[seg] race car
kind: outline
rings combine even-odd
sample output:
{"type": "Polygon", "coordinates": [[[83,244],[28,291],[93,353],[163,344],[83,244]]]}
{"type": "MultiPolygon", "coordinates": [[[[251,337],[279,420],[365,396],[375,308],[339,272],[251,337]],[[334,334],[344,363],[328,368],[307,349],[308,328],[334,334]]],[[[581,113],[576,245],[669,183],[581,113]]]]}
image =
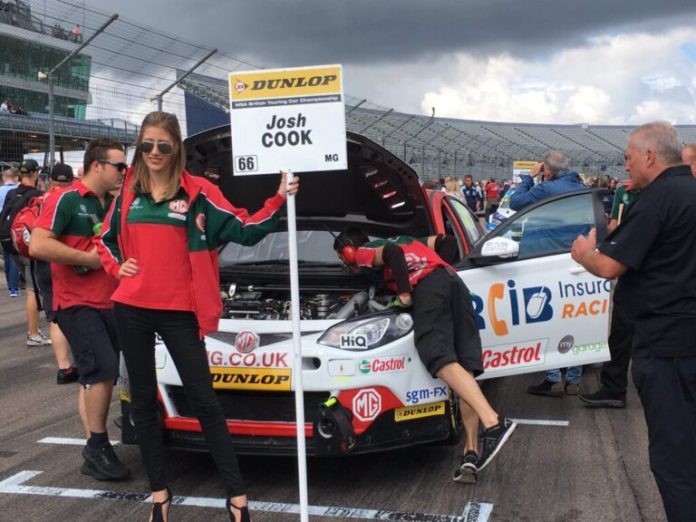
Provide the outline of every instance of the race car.
{"type": "MultiPolygon", "coordinates": [[[[460,247],[456,269],[470,288],[483,345],[484,379],[607,360],[607,315],[608,285],[576,266],[568,256],[573,237],[596,226],[600,238],[607,234],[600,202],[591,190],[556,198],[525,209],[486,237],[476,217],[463,203],[440,192],[423,190],[415,171],[381,146],[357,134],[347,133],[348,169],[344,171],[303,173],[296,203],[300,294],[301,364],[294,364],[286,223],[253,247],[227,244],[220,253],[221,296],[224,308],[219,331],[205,339],[212,379],[238,453],[295,454],[296,436],[293,372],[302,372],[306,446],[310,456],[357,454],[433,442],[457,443],[462,431],[457,399],[443,382],[429,375],[415,351],[412,317],[407,309],[387,307],[393,296],[382,284],[366,275],[345,272],[333,249],[334,235],[350,226],[360,226],[372,239],[403,235],[422,237],[438,233],[454,234],[460,247]]],[[[233,204],[254,211],[277,186],[277,176],[232,176],[230,161],[232,157],[229,127],[222,127],[186,139],[189,172],[216,181],[233,204]]],[[[165,441],[174,447],[205,449],[203,437],[165,345],[156,346],[157,375],[165,441]]],[[[130,420],[129,398],[126,381],[121,395],[124,418],[122,433],[123,443],[136,443],[130,420]]]]}

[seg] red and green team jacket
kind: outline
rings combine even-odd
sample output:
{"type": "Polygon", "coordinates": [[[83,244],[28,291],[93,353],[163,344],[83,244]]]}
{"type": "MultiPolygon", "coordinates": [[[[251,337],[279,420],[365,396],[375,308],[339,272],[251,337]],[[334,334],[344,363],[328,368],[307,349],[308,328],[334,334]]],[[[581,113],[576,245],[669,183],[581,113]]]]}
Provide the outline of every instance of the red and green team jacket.
{"type": "MultiPolygon", "coordinates": [[[[377,248],[381,247],[388,243],[394,243],[402,249],[409,271],[408,276],[411,287],[415,287],[422,279],[438,267],[450,267],[447,263],[438,256],[436,252],[427,246],[427,238],[420,239],[407,236],[398,236],[387,239],[381,239],[370,241],[356,250],[355,259],[358,267],[372,268],[377,248]]],[[[390,266],[384,266],[383,271],[384,280],[392,291],[396,293],[397,289],[390,266]]]]}
{"type": "MultiPolygon", "coordinates": [[[[252,215],[244,209],[234,207],[222,194],[218,188],[207,180],[182,172],[180,184],[183,191],[188,197],[188,201],[177,201],[177,211],[185,214],[188,255],[187,259],[172,260],[172,263],[189,262],[192,278],[193,310],[197,318],[201,336],[217,330],[222,308],[219,283],[218,247],[230,241],[244,245],[254,245],[276,228],[285,197],[277,194],[267,199],[263,207],[252,215]]],[[[129,236],[137,228],[128,226],[129,218],[128,214],[137,195],[130,187],[131,170],[128,170],[121,190],[105,219],[97,247],[104,268],[108,274],[117,278],[121,263],[130,257],[127,247],[131,242],[129,236]]],[[[146,239],[153,249],[157,249],[159,242],[166,241],[168,225],[165,220],[162,224],[162,234],[149,232],[146,239]]],[[[157,296],[140,295],[132,297],[137,298],[138,305],[145,308],[157,308],[157,296]]],[[[160,277],[163,284],[177,284],[171,278],[172,274],[166,271],[150,273],[150,277],[160,277]]]]}
{"type": "MultiPolygon", "coordinates": [[[[45,196],[41,212],[34,224],[34,228],[44,228],[52,231],[62,243],[79,250],[88,251],[93,249],[94,224],[102,221],[106,213],[98,197],[79,181],[75,181],[70,187],[53,190],[45,196]]],[[[57,310],[80,305],[103,309],[112,308],[111,296],[116,287],[116,282],[101,269],[78,274],[72,266],[51,263],[53,299],[53,306],[57,310]]],[[[105,205],[107,209],[112,196],[106,195],[105,205]]]]}

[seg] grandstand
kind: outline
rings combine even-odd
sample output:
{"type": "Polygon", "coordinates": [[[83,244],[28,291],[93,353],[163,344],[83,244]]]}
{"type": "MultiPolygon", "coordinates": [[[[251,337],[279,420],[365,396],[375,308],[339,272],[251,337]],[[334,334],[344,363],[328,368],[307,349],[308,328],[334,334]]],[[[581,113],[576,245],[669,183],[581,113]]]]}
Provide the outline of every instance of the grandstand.
{"type": "MultiPolygon", "coordinates": [[[[569,125],[554,125],[476,121],[408,114],[380,107],[347,95],[346,100],[346,124],[348,130],[364,135],[381,144],[412,166],[424,178],[438,178],[450,175],[461,177],[470,173],[476,178],[491,177],[512,178],[512,161],[539,159],[548,149],[560,149],[569,156],[574,169],[588,176],[610,175],[619,178],[626,178],[623,154],[631,126],[602,126],[585,124],[569,125]]],[[[228,88],[226,80],[191,74],[179,86],[189,95],[194,96],[221,112],[229,112],[228,88]]],[[[696,126],[677,126],[685,143],[696,143],[696,126]]]]}
{"type": "MultiPolygon", "coordinates": [[[[189,135],[229,120],[227,76],[232,71],[260,68],[219,51],[183,80],[182,75],[212,50],[121,17],[96,38],[81,54],[82,67],[71,67],[65,85],[57,84],[58,110],[64,98],[65,112],[56,112],[56,142],[58,147],[78,149],[91,137],[106,134],[126,143],[132,143],[143,117],[157,106],[154,100],[178,78],[182,82],[161,98],[164,110],[176,113],[189,135]]],[[[346,95],[346,124],[348,130],[365,135],[388,149],[409,164],[425,179],[471,174],[478,178],[511,179],[513,160],[537,160],[548,148],[560,149],[570,157],[573,168],[586,175],[625,178],[623,152],[630,126],[572,125],[554,125],[476,121],[404,113],[346,95]]],[[[38,52],[66,53],[76,47],[65,31],[78,22],[86,39],[113,14],[68,1],[48,0],[33,3],[35,13],[24,0],[0,1],[0,34],[11,41],[31,42],[38,52]]],[[[18,96],[15,89],[33,93],[34,106],[27,106],[28,116],[0,114],[0,160],[16,159],[27,153],[45,151],[47,146],[46,86],[37,70],[20,79],[17,74],[25,65],[21,56],[12,55],[0,72],[0,93],[18,96]]],[[[696,143],[696,125],[678,127],[685,142],[696,143]]]]}

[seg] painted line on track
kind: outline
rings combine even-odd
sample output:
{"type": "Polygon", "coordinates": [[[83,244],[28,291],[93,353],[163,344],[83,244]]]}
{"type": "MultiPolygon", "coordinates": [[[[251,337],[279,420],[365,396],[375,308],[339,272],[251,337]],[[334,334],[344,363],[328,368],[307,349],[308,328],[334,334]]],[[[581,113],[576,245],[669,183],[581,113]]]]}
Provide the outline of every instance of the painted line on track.
{"type": "MultiPolygon", "coordinates": [[[[71,445],[84,446],[86,443],[86,439],[80,438],[56,437],[46,437],[37,441],[39,443],[52,444],[67,445],[71,445]]],[[[112,446],[118,445],[121,441],[114,441],[110,441],[112,446]]]]}
{"type": "MultiPolygon", "coordinates": [[[[446,515],[357,508],[329,506],[309,506],[309,515],[346,519],[381,520],[409,522],[487,522],[494,506],[490,503],[468,502],[462,515],[446,515]]],[[[129,493],[101,490],[24,485],[24,483],[41,474],[41,471],[31,471],[27,470],[18,473],[0,482],[0,493],[32,495],[100,500],[119,500],[139,502],[150,502],[150,493],[129,493]]],[[[178,505],[225,509],[225,499],[199,497],[173,496],[172,503],[178,505]]],[[[297,504],[250,501],[249,506],[252,511],[299,514],[301,507],[297,504]]]]}
{"type": "Polygon", "coordinates": [[[563,420],[555,420],[533,419],[522,419],[512,418],[510,419],[519,424],[531,425],[552,426],[561,426],[566,427],[570,425],[569,421],[563,420]]]}

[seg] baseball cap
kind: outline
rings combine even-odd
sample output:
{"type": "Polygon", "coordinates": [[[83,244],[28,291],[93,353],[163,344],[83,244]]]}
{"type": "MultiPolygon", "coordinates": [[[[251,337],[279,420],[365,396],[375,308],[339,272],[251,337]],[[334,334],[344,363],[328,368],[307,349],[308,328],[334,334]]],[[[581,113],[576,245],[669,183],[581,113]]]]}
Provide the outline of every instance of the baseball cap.
{"type": "Polygon", "coordinates": [[[39,170],[39,165],[37,161],[33,159],[27,159],[22,161],[19,168],[24,171],[29,172],[35,172],[39,170]]]}
{"type": "Polygon", "coordinates": [[[50,179],[55,181],[62,182],[68,182],[72,181],[74,177],[72,167],[69,165],[59,163],[55,165],[50,173],[50,179]]]}

